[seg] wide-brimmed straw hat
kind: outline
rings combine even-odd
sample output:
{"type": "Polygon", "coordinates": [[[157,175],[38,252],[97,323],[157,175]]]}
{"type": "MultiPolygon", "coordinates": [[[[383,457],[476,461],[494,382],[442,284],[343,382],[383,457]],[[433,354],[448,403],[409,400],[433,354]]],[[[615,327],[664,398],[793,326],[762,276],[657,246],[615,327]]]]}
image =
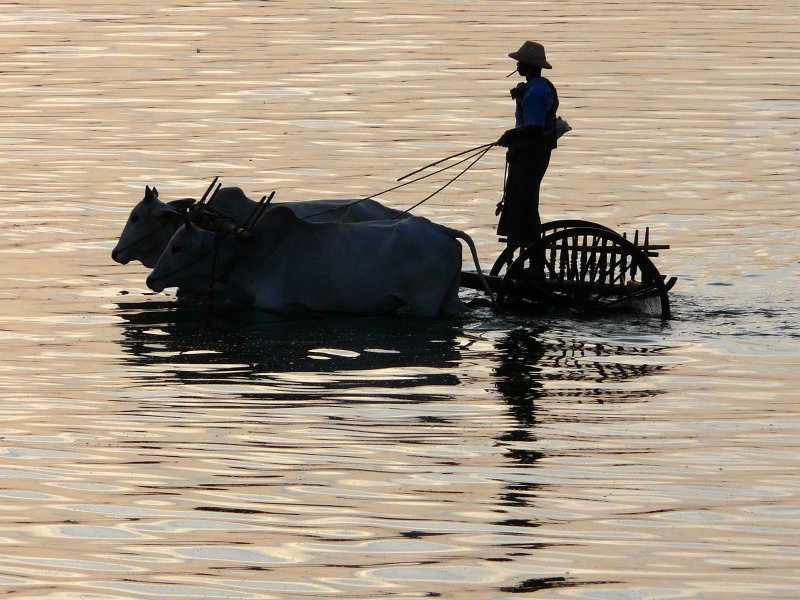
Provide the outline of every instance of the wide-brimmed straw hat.
{"type": "Polygon", "coordinates": [[[509,57],[523,63],[536,67],[551,69],[551,64],[546,60],[544,46],[539,43],[531,41],[526,41],[517,51],[508,54],[509,57]]]}

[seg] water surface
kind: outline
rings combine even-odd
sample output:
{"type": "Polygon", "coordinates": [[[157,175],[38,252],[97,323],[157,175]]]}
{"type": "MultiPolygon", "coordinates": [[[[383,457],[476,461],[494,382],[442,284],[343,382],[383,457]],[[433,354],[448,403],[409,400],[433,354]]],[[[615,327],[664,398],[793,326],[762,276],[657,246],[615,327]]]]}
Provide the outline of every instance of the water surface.
{"type": "MultiPolygon", "coordinates": [[[[792,4],[764,1],[753,7],[704,2],[429,2],[421,6],[391,1],[130,3],[45,2],[5,5],[0,36],[0,341],[0,588],[10,596],[46,598],[514,598],[793,598],[798,584],[798,281],[798,17],[792,4]],[[585,218],[628,232],[649,225],[655,240],[673,246],[656,260],[664,273],[678,276],[670,322],[633,314],[588,320],[570,314],[500,315],[480,306],[456,320],[312,318],[284,321],[269,315],[182,307],[171,294],[149,294],[142,265],[114,265],[109,256],[128,213],[148,185],[157,185],[163,199],[200,195],[214,175],[257,198],[276,189],[278,200],[361,197],[391,187],[396,177],[435,159],[494,139],[512,123],[508,53],[529,37],[544,42],[571,131],[554,154],[541,196],[544,218],[585,218]]],[[[493,235],[504,160],[499,149],[415,212],[469,232],[487,267],[501,248],[493,235]]],[[[434,181],[383,196],[387,204],[405,209],[436,188],[434,181]]]]}

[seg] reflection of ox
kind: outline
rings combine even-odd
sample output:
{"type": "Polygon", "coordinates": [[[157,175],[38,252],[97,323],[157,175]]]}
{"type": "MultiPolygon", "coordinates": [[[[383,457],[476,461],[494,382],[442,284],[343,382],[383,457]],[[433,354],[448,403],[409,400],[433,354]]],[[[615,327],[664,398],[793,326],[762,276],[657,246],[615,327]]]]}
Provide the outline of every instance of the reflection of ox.
{"type": "MultiPolygon", "coordinates": [[[[157,189],[147,186],[144,197],[132,210],[112,255],[113,260],[122,264],[137,260],[150,269],[155,265],[172,236],[184,222],[188,211],[196,202],[190,198],[166,202],[159,201],[157,189]]],[[[384,206],[373,200],[317,200],[278,204],[273,206],[288,206],[297,215],[318,222],[353,222],[390,219],[398,215],[399,211],[384,206]]],[[[253,213],[257,203],[251,200],[237,187],[220,188],[213,198],[213,208],[230,216],[236,221],[243,221],[253,213]]]]}
{"type": "Polygon", "coordinates": [[[215,233],[190,224],[180,227],[147,280],[148,287],[158,292],[168,287],[190,285],[203,281],[221,288],[226,299],[280,312],[300,309],[358,314],[382,314],[407,304],[417,316],[455,315],[464,309],[458,295],[461,266],[461,238],[469,245],[480,274],[480,268],[472,239],[462,232],[447,228],[420,217],[410,217],[400,220],[353,223],[313,223],[298,217],[288,208],[276,207],[266,213],[254,232],[245,237],[215,233]]]}

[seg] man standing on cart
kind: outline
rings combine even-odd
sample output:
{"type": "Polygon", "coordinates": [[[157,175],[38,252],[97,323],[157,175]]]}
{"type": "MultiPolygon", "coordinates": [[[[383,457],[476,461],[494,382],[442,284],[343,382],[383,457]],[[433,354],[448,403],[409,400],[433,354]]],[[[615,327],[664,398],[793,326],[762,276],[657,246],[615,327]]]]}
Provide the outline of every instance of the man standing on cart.
{"type": "Polygon", "coordinates": [[[553,84],[541,75],[542,69],[552,69],[551,64],[546,60],[544,47],[537,42],[527,41],[516,51],[507,55],[518,62],[516,71],[526,79],[511,90],[511,96],[516,102],[516,126],[503,134],[497,144],[508,148],[507,155],[507,173],[502,201],[498,204],[497,212],[500,216],[497,231],[498,235],[505,237],[509,246],[523,246],[538,241],[541,235],[541,223],[538,209],[540,185],[547,168],[558,137],[570,129],[566,122],[556,116],[559,103],[557,91],[553,84]]]}

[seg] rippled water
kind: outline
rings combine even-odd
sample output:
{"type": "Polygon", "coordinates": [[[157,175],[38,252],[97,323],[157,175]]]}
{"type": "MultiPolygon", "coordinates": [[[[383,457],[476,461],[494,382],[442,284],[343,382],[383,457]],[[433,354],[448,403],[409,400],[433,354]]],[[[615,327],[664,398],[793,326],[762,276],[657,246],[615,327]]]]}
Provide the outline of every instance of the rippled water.
{"type": "MultiPolygon", "coordinates": [[[[752,6],[703,2],[604,3],[327,1],[104,3],[47,0],[5,4],[0,15],[0,341],[0,591],[19,597],[79,598],[511,598],[520,594],[551,598],[794,598],[798,579],[798,289],[800,20],[792,3],[765,1],[752,6]],[[507,52],[530,37],[545,42],[565,117],[574,128],[554,155],[541,198],[544,218],[583,217],[623,230],[649,225],[656,240],[673,246],[656,261],[664,273],[679,276],[669,323],[634,315],[590,320],[555,314],[504,316],[479,307],[457,320],[311,318],[290,321],[181,306],[170,296],[149,294],[142,265],[114,265],[109,255],[130,209],[148,185],[157,185],[164,199],[200,195],[215,174],[256,198],[275,189],[280,200],[363,196],[391,186],[396,177],[437,158],[492,140],[511,123],[507,52]]],[[[502,179],[502,153],[498,151],[415,212],[469,231],[488,265],[498,253],[493,213],[502,179]]],[[[433,183],[387,194],[386,203],[405,209],[435,188],[433,183]]]]}

